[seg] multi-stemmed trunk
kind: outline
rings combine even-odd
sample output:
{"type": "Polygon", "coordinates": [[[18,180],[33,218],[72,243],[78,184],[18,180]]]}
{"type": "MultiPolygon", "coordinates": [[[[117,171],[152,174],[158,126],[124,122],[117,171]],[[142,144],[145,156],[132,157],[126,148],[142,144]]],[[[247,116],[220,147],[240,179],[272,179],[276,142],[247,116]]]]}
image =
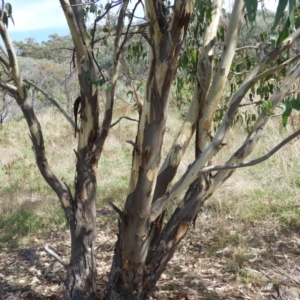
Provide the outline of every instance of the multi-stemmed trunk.
{"type": "MultiPolygon", "coordinates": [[[[149,29],[150,46],[149,69],[144,101],[133,151],[133,159],[129,191],[123,211],[119,211],[119,234],[112,267],[110,274],[107,299],[147,299],[152,288],[160,276],[162,269],[152,267],[162,262],[147,261],[149,254],[151,244],[153,239],[152,228],[153,224],[149,217],[161,158],[161,151],[165,129],[167,114],[169,93],[177,68],[177,60],[189,23],[193,9],[193,1],[187,1],[179,1],[175,7],[171,23],[168,23],[163,12],[163,5],[152,1],[146,1],[146,15],[150,24],[149,29]]],[[[167,257],[166,263],[172,255],[171,250],[167,257]]]]}

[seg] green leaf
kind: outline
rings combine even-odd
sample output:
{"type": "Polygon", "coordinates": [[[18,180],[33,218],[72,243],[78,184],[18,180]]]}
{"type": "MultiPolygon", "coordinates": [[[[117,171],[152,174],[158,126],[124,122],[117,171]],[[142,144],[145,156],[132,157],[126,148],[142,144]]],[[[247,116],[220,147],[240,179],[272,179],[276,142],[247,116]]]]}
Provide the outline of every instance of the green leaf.
{"type": "Polygon", "coordinates": [[[285,128],[286,127],[288,119],[288,116],[286,116],[282,115],[282,124],[285,128]]]}
{"type": "Polygon", "coordinates": [[[291,101],[292,107],[294,109],[298,111],[300,111],[300,94],[298,94],[296,98],[291,101]]]}
{"type": "Polygon", "coordinates": [[[237,72],[241,72],[243,68],[243,62],[241,61],[239,62],[237,62],[235,70],[237,72]]]}
{"type": "Polygon", "coordinates": [[[270,40],[273,48],[274,46],[275,48],[276,43],[278,39],[279,35],[278,33],[272,33],[274,34],[270,34],[270,40]]]}
{"type": "Polygon", "coordinates": [[[300,27],[300,17],[298,16],[295,20],[295,27],[296,29],[300,27]]]}
{"type": "MultiPolygon", "coordinates": [[[[9,17],[14,25],[14,20],[12,14],[12,5],[10,3],[6,3],[5,6],[5,11],[7,15],[7,20],[9,17]]],[[[7,22],[6,27],[8,27],[8,19],[7,22]]]]}
{"type": "Polygon", "coordinates": [[[127,98],[130,100],[132,100],[133,96],[133,92],[132,91],[128,91],[130,92],[127,92],[127,98]]]}
{"type": "Polygon", "coordinates": [[[111,8],[111,3],[107,3],[105,6],[105,9],[108,10],[111,8]]]}
{"type": "Polygon", "coordinates": [[[93,36],[95,31],[94,32],[94,28],[91,28],[89,31],[89,35],[92,36],[93,36]]]}
{"type": "Polygon", "coordinates": [[[4,25],[8,28],[8,17],[6,12],[4,12],[3,16],[3,20],[2,20],[4,25]]]}
{"type": "Polygon", "coordinates": [[[91,74],[86,74],[86,77],[89,83],[95,85],[95,86],[99,86],[100,84],[100,78],[98,77],[93,78],[89,75],[91,74]]]}
{"type": "Polygon", "coordinates": [[[111,30],[107,27],[104,27],[103,30],[103,32],[107,33],[111,30]]]}
{"type": "Polygon", "coordinates": [[[31,86],[29,83],[24,83],[25,91],[28,92],[30,90],[31,86]]]}
{"type": "Polygon", "coordinates": [[[251,61],[248,56],[246,56],[246,60],[247,68],[249,71],[251,69],[252,65],[251,61]]]}
{"type": "Polygon", "coordinates": [[[97,8],[93,3],[90,7],[90,12],[92,13],[96,13],[97,12],[97,8]]]}
{"type": "Polygon", "coordinates": [[[264,33],[260,33],[260,37],[262,42],[266,42],[267,40],[268,35],[267,34],[266,32],[262,32],[264,33]]]}
{"type": "Polygon", "coordinates": [[[236,87],[234,83],[231,83],[230,87],[231,91],[230,90],[230,95],[232,95],[236,89],[236,87]]]}
{"type": "Polygon", "coordinates": [[[14,25],[15,25],[14,20],[12,15],[10,15],[10,18],[13,24],[14,25]]]}
{"type": "Polygon", "coordinates": [[[282,115],[282,123],[284,127],[286,127],[288,119],[291,114],[292,110],[292,105],[290,101],[288,100],[287,100],[282,103],[284,108],[284,111],[282,115]]]}
{"type": "Polygon", "coordinates": [[[272,103],[269,101],[267,100],[262,102],[262,106],[264,107],[266,111],[269,116],[274,115],[274,113],[272,111],[272,103]]]}
{"type": "Polygon", "coordinates": [[[294,29],[295,25],[295,14],[294,16],[296,5],[296,0],[289,0],[289,15],[290,25],[291,29],[294,29]]]}
{"type": "Polygon", "coordinates": [[[225,31],[224,26],[220,26],[219,24],[217,34],[218,40],[224,42],[225,38],[225,31]]]}
{"type": "Polygon", "coordinates": [[[112,84],[107,82],[103,84],[102,87],[104,91],[107,91],[111,89],[112,88],[112,84]]]}
{"type": "Polygon", "coordinates": [[[8,16],[9,18],[12,13],[12,7],[10,3],[6,3],[5,6],[5,11],[7,12],[8,16]]]}
{"type": "Polygon", "coordinates": [[[254,23],[255,19],[256,19],[257,5],[258,5],[257,2],[259,1],[255,0],[244,0],[245,2],[248,18],[248,19],[250,23],[254,23]]]}
{"type": "Polygon", "coordinates": [[[279,22],[282,17],[283,14],[288,2],[288,0],[279,0],[279,1],[276,12],[275,19],[272,29],[273,30],[275,29],[279,22]]]}
{"type": "Polygon", "coordinates": [[[286,14],[283,27],[280,33],[276,42],[276,46],[280,44],[289,34],[290,23],[290,19],[288,18],[287,14],[286,14]]]}

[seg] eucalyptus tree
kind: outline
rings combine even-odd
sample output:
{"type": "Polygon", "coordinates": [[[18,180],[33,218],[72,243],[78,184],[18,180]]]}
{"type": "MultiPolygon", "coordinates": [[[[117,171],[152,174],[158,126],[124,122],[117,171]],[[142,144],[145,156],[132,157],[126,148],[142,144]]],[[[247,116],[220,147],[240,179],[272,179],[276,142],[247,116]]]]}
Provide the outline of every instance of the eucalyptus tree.
{"type": "MultiPolygon", "coordinates": [[[[176,0],[172,4],[159,0],[136,1],[131,12],[128,11],[129,0],[113,1],[104,7],[98,6],[97,1],[60,0],[70,31],[76,54],[76,67],[80,89],[80,127],[78,131],[78,146],[76,152],[75,194],[67,185],[56,177],[47,161],[42,130],[34,111],[28,90],[30,86],[20,75],[17,57],[6,29],[7,21],[12,15],[11,5],[3,5],[0,33],[6,49],[1,52],[0,61],[6,76],[1,77],[0,87],[15,98],[27,121],[38,167],[43,177],[56,193],[69,223],[71,236],[71,257],[69,263],[62,262],[67,271],[65,299],[88,299],[94,295],[96,270],[96,179],[98,163],[111,125],[120,61],[132,36],[139,34],[147,41],[148,76],[143,100],[135,99],[139,117],[136,139],[133,145],[132,165],[128,193],[122,209],[111,203],[119,218],[119,231],[105,296],[106,299],[148,299],[166,266],[197,216],[203,204],[233,173],[236,168],[253,165],[266,159],[290,140],[300,133],[297,131],[264,156],[254,161],[244,162],[259,141],[271,115],[284,97],[288,95],[293,83],[300,75],[299,54],[289,58],[286,54],[300,34],[299,18],[295,17],[295,1],[290,0],[288,13],[283,12],[288,1],[280,1],[275,19],[274,30],[284,13],[285,18],[274,47],[258,61],[248,64],[239,85],[232,90],[227,106],[219,125],[214,132],[214,117],[226,88],[236,52],[241,25],[245,18],[254,23],[258,0],[235,1],[227,25],[220,29],[223,0],[210,1],[176,0]],[[281,81],[265,103],[256,120],[248,130],[243,143],[228,160],[217,166],[212,164],[222,150],[229,130],[244,97],[259,82],[279,73],[284,70],[281,81]],[[191,68],[195,76],[189,83],[193,88],[189,108],[180,130],[163,162],[161,156],[167,117],[170,91],[179,65],[183,68],[191,68]],[[106,81],[95,58],[95,32],[99,21],[115,6],[119,6],[117,24],[106,32],[114,38],[111,77],[106,81]],[[173,183],[180,162],[194,134],[195,159],[180,178],[173,183]],[[106,106],[103,118],[99,118],[98,89],[106,90],[106,106]],[[145,6],[145,21],[134,27],[132,20],[138,6],[145,6]],[[94,25],[90,30],[86,27],[88,13],[96,13],[94,25]],[[187,51],[182,48],[186,38],[197,42],[187,51]],[[171,205],[177,206],[169,218],[164,212],[171,205]],[[216,48],[220,35],[225,37],[220,46],[216,48]]],[[[286,100],[292,108],[299,109],[298,97],[286,100]]]]}

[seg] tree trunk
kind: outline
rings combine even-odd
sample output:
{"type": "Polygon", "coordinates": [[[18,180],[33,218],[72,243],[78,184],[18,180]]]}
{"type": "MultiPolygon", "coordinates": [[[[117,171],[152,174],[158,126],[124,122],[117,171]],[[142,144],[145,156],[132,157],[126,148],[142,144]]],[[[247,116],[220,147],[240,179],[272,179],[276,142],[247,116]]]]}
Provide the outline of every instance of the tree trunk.
{"type": "Polygon", "coordinates": [[[76,192],[72,207],[72,213],[70,221],[71,243],[71,258],[67,273],[66,284],[66,294],[64,295],[64,299],[70,299],[74,300],[78,299],[91,299],[95,290],[96,264],[95,246],[96,226],[95,222],[96,218],[96,209],[95,205],[96,189],[96,179],[92,164],[80,162],[79,158],[77,165],[76,192]]]}
{"type": "Polygon", "coordinates": [[[122,264],[122,259],[126,254],[120,246],[125,241],[122,241],[122,231],[129,230],[125,223],[119,223],[119,229],[120,235],[116,245],[114,258],[110,274],[109,281],[108,292],[106,298],[108,300],[145,300],[149,298],[153,292],[158,280],[173,256],[178,246],[186,234],[190,226],[194,221],[204,202],[208,186],[202,187],[200,179],[192,184],[187,191],[184,198],[184,204],[182,208],[177,208],[157,239],[147,251],[147,257],[144,263],[133,263],[127,260],[122,264]],[[126,278],[124,281],[124,275],[126,278]]]}
{"type": "Polygon", "coordinates": [[[85,25],[85,5],[82,5],[82,0],[60,0],[64,12],[67,20],[75,47],[78,71],[78,77],[80,85],[80,97],[81,101],[80,118],[80,130],[78,135],[77,162],[76,166],[75,193],[74,201],[70,204],[72,213],[70,218],[71,244],[71,258],[66,281],[66,290],[65,299],[88,299],[92,297],[95,290],[96,260],[95,251],[96,223],[96,210],[95,206],[96,190],[97,185],[96,180],[97,167],[110,126],[112,118],[112,114],[114,102],[114,96],[119,67],[119,57],[125,42],[121,40],[128,3],[128,0],[122,1],[121,7],[116,28],[115,47],[114,46],[112,75],[109,81],[109,87],[106,93],[107,97],[105,111],[101,128],[99,128],[99,110],[98,85],[92,82],[98,78],[98,70],[96,70],[92,41],[85,25]]]}
{"type": "MultiPolygon", "coordinates": [[[[172,82],[176,73],[178,56],[184,39],[193,9],[193,1],[179,1],[175,6],[172,21],[169,25],[163,13],[163,6],[151,0],[145,1],[147,19],[151,25],[149,27],[150,50],[149,61],[149,69],[146,87],[145,98],[139,123],[138,131],[134,147],[131,177],[129,187],[129,193],[126,200],[124,211],[120,213],[119,234],[109,280],[107,299],[141,300],[148,298],[153,286],[154,281],[149,280],[149,267],[146,262],[152,237],[152,224],[149,218],[161,155],[167,112],[169,94],[172,82]]],[[[155,279],[155,284],[161,274],[159,270],[155,279]]]]}

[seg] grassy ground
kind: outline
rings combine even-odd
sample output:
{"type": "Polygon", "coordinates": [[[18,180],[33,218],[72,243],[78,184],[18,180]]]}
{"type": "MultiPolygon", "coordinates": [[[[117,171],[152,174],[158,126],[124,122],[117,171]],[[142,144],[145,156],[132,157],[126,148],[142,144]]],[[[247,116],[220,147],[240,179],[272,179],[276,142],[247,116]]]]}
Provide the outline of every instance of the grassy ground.
{"type": "MultiPolygon", "coordinates": [[[[295,141],[277,153],[266,162],[251,168],[238,170],[207,202],[197,220],[196,226],[190,232],[180,247],[160,281],[153,297],[160,299],[243,299],[269,299],[280,296],[284,299],[297,299],[300,288],[299,275],[300,233],[300,202],[299,198],[300,184],[299,162],[300,142],[295,141]]],[[[3,126],[0,131],[0,176],[1,180],[0,197],[0,297],[9,299],[10,295],[26,299],[28,292],[46,296],[57,295],[62,291],[64,272],[56,262],[45,253],[43,246],[47,243],[67,261],[70,252],[68,229],[62,212],[55,195],[42,179],[34,162],[34,158],[25,121],[21,120],[3,126]]],[[[98,175],[98,235],[97,240],[98,254],[98,288],[104,290],[112,256],[116,233],[116,215],[105,205],[108,199],[121,206],[126,195],[131,163],[132,146],[125,140],[133,140],[137,124],[123,119],[110,133],[100,162],[98,175]]],[[[60,115],[53,110],[39,117],[44,131],[48,159],[55,173],[72,187],[74,178],[74,169],[76,142],[73,136],[73,131],[60,115]]],[[[251,157],[258,157],[264,154],[293,130],[292,126],[299,127],[298,118],[284,130],[275,117],[271,122],[259,145],[251,157]]],[[[232,129],[226,141],[228,145],[220,154],[214,163],[223,163],[242,141],[243,137],[239,126],[232,129]]],[[[181,119],[174,112],[167,123],[165,155],[181,123],[181,119]]],[[[179,167],[179,173],[183,173],[193,158],[193,149],[190,148],[179,167]]],[[[137,118],[131,110],[120,105],[116,114],[116,119],[125,113],[137,118]]]]}

